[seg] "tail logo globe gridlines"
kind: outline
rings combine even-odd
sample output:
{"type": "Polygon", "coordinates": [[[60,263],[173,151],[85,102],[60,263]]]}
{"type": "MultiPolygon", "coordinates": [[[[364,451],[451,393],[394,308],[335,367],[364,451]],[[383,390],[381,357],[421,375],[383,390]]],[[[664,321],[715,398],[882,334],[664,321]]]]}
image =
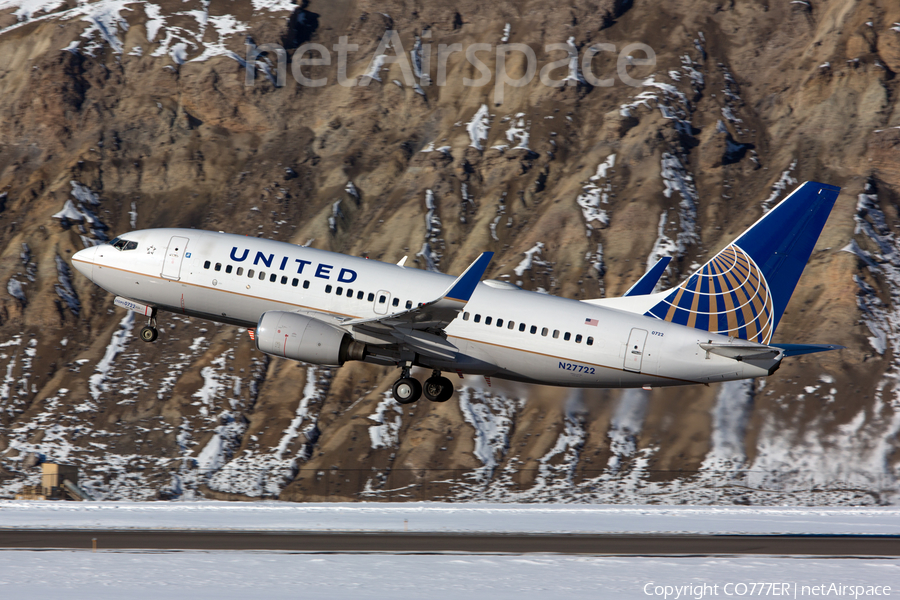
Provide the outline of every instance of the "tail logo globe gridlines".
{"type": "Polygon", "coordinates": [[[774,311],[771,292],[762,271],[748,254],[735,244],[731,244],[712,259],[686,281],[672,290],[668,296],[645,314],[667,321],[759,343],[768,344],[772,336],[774,311]]]}

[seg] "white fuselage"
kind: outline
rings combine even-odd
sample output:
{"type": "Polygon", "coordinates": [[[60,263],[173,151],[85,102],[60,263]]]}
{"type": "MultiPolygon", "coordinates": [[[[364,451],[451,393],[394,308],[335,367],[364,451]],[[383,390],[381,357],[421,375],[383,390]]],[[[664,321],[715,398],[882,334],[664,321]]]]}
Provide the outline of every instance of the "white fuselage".
{"type": "MultiPolygon", "coordinates": [[[[262,314],[270,310],[292,311],[336,317],[369,318],[398,312],[438,298],[456,278],[451,276],[269,240],[189,229],[158,229],[133,232],[122,237],[137,242],[135,250],[119,250],[107,244],[80,251],[73,258],[74,267],[111,293],[165,310],[236,325],[255,327],[262,314]]],[[[704,342],[729,343],[729,338],[619,309],[481,282],[460,314],[445,330],[447,341],[456,349],[452,359],[431,357],[418,363],[444,371],[479,374],[520,381],[571,387],[619,387],[664,386],[715,382],[769,375],[781,360],[740,361],[705,352],[698,344],[704,342]]]]}

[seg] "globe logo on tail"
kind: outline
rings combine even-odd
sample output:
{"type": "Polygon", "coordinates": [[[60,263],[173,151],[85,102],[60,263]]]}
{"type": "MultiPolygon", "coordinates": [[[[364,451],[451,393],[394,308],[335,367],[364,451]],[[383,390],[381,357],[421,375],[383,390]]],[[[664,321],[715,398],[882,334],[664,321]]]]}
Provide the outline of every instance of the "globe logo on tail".
{"type": "Polygon", "coordinates": [[[674,323],[764,344],[768,344],[772,336],[774,311],[771,292],[764,275],[752,258],[738,246],[731,244],[712,259],[686,281],[672,290],[668,296],[645,314],[674,323]]]}

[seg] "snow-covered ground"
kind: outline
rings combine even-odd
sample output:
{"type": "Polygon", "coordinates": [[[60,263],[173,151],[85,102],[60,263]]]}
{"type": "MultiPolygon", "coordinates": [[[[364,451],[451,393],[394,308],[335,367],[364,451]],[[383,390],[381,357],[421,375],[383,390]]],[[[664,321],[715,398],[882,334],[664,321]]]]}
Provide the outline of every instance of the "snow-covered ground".
{"type": "MultiPolygon", "coordinates": [[[[891,595],[896,595],[900,580],[900,560],[818,559],[762,557],[677,557],[671,558],[528,555],[524,556],[444,554],[440,555],[328,554],[259,552],[180,552],[0,551],[0,597],[37,600],[46,598],[140,600],[150,599],[213,598],[217,600],[347,598],[400,600],[478,598],[526,600],[556,598],[603,598],[624,599],[656,597],[676,599],[675,588],[681,588],[680,598],[728,597],[744,591],[748,597],[755,581],[755,596],[786,588],[792,598],[813,597],[802,586],[891,586],[891,595]],[[759,590],[759,582],[780,584],[759,590]],[[683,586],[692,586],[694,594],[686,594],[683,586]]],[[[839,595],[854,597],[852,592],[839,595]]]]}
{"type": "MultiPolygon", "coordinates": [[[[891,594],[900,589],[900,559],[834,559],[764,556],[666,557],[563,556],[550,554],[496,555],[455,553],[423,554],[279,552],[267,551],[101,551],[0,550],[0,598],[155,599],[159,597],[237,599],[324,598],[455,599],[459,597],[524,600],[554,598],[695,598],[737,595],[772,595],[773,588],[797,598],[813,597],[813,585],[843,591],[842,597],[879,586],[892,586],[891,594]],[[756,590],[760,582],[779,584],[756,590]]],[[[93,502],[79,503],[0,501],[0,528],[165,528],[341,531],[533,532],[847,533],[900,534],[900,509],[887,507],[831,508],[700,507],[402,503],[319,504],[196,502],[93,502]]]]}
{"type": "Polygon", "coordinates": [[[277,502],[236,503],[211,501],[193,502],[58,502],[0,501],[0,528],[65,529],[88,528],[270,530],[351,531],[487,532],[678,533],[815,534],[900,534],[900,507],[843,507],[839,508],[640,506],[599,505],[542,505],[467,503],[323,503],[298,504],[277,502]]]}

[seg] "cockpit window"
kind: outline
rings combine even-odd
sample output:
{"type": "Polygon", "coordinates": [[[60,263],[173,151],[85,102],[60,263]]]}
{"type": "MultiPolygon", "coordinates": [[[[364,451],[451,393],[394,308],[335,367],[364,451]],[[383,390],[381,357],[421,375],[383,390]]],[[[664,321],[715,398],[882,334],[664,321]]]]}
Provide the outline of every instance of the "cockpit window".
{"type": "Polygon", "coordinates": [[[118,237],[109,242],[113,247],[121,251],[124,251],[137,249],[138,243],[134,241],[129,241],[118,237]]]}

